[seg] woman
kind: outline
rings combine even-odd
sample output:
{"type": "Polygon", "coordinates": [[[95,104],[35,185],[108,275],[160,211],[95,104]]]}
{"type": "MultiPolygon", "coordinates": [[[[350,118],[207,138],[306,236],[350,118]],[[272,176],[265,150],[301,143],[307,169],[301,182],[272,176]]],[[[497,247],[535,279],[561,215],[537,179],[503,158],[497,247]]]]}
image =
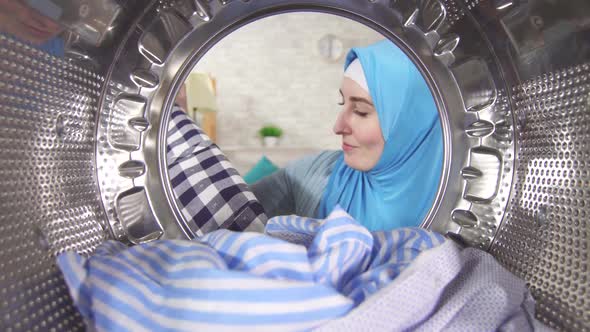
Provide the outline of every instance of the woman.
{"type": "Polygon", "coordinates": [[[335,206],[339,205],[371,231],[389,230],[394,228],[419,225],[432,205],[438,186],[441,171],[443,154],[442,133],[437,109],[429,88],[416,67],[406,55],[390,41],[386,40],[363,48],[353,48],[347,56],[341,90],[343,107],[334,126],[334,133],[342,137],[342,151],[326,151],[318,155],[305,158],[253,184],[251,188],[269,217],[286,214],[296,214],[302,216],[325,218],[335,206]]]}

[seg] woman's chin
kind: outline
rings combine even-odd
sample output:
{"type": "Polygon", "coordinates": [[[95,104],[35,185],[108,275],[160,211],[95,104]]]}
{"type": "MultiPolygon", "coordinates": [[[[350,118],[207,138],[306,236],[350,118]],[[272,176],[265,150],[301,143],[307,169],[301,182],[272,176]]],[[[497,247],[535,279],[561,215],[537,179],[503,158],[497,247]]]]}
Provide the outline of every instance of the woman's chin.
{"type": "Polygon", "coordinates": [[[363,166],[356,158],[349,153],[344,153],[344,161],[348,167],[352,168],[359,171],[364,171],[369,170],[364,167],[363,166]]]}

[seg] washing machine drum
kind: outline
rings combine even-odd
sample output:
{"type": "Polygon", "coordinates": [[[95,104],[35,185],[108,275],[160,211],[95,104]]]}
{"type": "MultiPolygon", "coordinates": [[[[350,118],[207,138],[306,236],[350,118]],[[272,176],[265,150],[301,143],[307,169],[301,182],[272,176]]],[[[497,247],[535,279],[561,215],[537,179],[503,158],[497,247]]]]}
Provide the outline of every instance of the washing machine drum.
{"type": "Polygon", "coordinates": [[[517,276],[523,278],[537,301],[536,315],[546,325],[566,330],[590,330],[590,236],[590,3],[584,0],[561,2],[550,0],[521,1],[497,0],[374,0],[358,1],[324,0],[178,0],[145,2],[132,0],[68,1],[44,1],[0,3],[0,299],[2,330],[84,330],[83,320],[72,304],[65,283],[55,264],[55,254],[68,250],[88,255],[107,238],[135,244],[162,238],[190,238],[197,235],[184,219],[172,194],[165,162],[165,125],[169,120],[174,96],[198,59],[216,42],[239,27],[268,15],[296,11],[325,12],[349,18],[371,27],[392,40],[411,57],[428,82],[440,112],[444,139],[444,160],[439,194],[422,225],[468,245],[486,250],[517,276]]]}

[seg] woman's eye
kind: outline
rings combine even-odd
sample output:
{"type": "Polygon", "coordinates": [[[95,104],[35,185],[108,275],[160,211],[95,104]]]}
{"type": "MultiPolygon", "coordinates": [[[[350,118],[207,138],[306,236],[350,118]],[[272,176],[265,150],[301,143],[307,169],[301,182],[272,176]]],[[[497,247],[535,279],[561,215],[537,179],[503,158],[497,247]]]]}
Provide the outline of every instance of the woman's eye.
{"type": "Polygon", "coordinates": [[[353,112],[357,115],[362,116],[360,117],[365,117],[369,114],[367,112],[363,112],[358,110],[353,110],[353,112]]]}

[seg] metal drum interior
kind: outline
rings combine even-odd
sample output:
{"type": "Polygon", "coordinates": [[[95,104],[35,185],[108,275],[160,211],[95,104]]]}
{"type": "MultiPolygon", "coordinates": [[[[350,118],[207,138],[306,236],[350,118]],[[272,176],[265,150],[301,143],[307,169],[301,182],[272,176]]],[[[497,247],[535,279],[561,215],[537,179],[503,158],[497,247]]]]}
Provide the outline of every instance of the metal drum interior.
{"type": "MultiPolygon", "coordinates": [[[[195,235],[183,220],[170,191],[164,159],[164,128],[174,96],[192,66],[214,43],[238,27],[265,16],[292,11],[326,12],[357,20],[388,36],[412,58],[428,81],[441,112],[445,144],[445,161],[438,198],[423,224],[465,244],[487,250],[516,275],[525,280],[537,302],[536,315],[543,323],[561,330],[590,331],[590,236],[590,4],[582,0],[560,3],[550,0],[522,1],[488,0],[383,0],[351,1],[329,0],[179,0],[143,2],[106,0],[79,4],[62,1],[55,6],[64,12],[56,17],[65,28],[66,51],[62,57],[44,52],[8,33],[0,34],[0,223],[0,328],[7,331],[84,330],[84,323],[72,304],[63,280],[53,261],[56,254],[67,249],[87,254],[108,237],[134,244],[160,238],[189,238],[195,235]]],[[[42,6],[36,9],[47,14],[52,10],[42,6]]]]}

